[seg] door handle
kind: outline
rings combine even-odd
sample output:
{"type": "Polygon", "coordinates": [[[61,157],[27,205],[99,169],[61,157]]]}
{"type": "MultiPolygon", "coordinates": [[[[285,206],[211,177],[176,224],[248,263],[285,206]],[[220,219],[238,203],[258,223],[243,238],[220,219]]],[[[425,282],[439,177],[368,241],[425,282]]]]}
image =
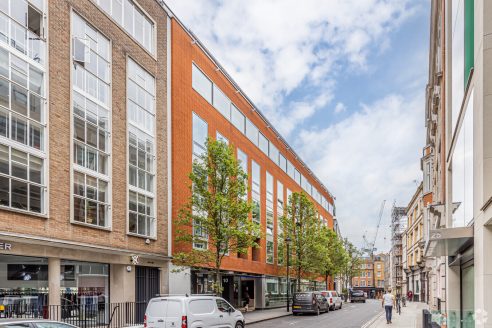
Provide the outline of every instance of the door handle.
{"type": "Polygon", "coordinates": [[[223,315],[218,316],[221,318],[223,318],[223,315]]]}
{"type": "Polygon", "coordinates": [[[157,322],[161,323],[165,321],[163,319],[159,319],[157,322]]]}

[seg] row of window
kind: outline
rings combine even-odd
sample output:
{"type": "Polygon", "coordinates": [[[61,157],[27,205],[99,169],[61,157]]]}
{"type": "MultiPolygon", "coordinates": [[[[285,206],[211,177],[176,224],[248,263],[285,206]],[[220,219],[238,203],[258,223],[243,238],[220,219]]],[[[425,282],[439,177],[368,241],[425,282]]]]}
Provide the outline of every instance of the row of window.
{"type": "Polygon", "coordinates": [[[97,4],[133,37],[146,49],[151,53],[155,53],[154,28],[154,24],[149,17],[143,13],[137,4],[130,0],[96,0],[97,4]]]}
{"type": "Polygon", "coordinates": [[[46,120],[45,77],[45,41],[42,34],[44,1],[40,0],[27,1],[23,0],[2,0],[0,4],[0,206],[12,209],[38,214],[45,213],[44,201],[46,192],[45,169],[45,124],[46,120]]]}
{"type": "Polygon", "coordinates": [[[295,167],[259,130],[231,101],[195,64],[192,64],[192,87],[240,131],[268,157],[294,180],[305,191],[326,210],[333,215],[334,211],[333,205],[309,182],[307,178],[300,173],[295,167]]]}
{"type": "MultiPolygon", "coordinates": [[[[274,250],[275,246],[274,237],[275,222],[277,222],[277,264],[283,265],[284,244],[283,229],[280,218],[284,212],[284,187],[282,183],[277,180],[276,188],[277,190],[277,196],[275,201],[274,191],[275,187],[274,178],[269,172],[266,172],[266,198],[264,199],[266,206],[266,263],[274,264],[274,250]],[[276,213],[274,211],[274,206],[278,207],[276,213]]],[[[197,160],[199,156],[206,152],[206,142],[208,135],[208,123],[193,112],[192,123],[192,133],[193,145],[192,150],[193,160],[197,160]]],[[[252,213],[252,220],[259,225],[261,222],[261,169],[260,165],[251,159],[251,179],[252,183],[251,188],[251,198],[253,206],[252,213]]],[[[203,228],[194,223],[193,231],[194,235],[200,237],[200,241],[194,243],[193,247],[197,249],[206,249],[208,246],[208,236],[203,228]]],[[[237,158],[241,167],[244,172],[249,172],[248,167],[248,155],[237,147],[237,158]]],[[[227,139],[217,131],[216,136],[217,140],[228,143],[227,139]]],[[[287,199],[291,196],[292,192],[286,188],[287,199]]]]}

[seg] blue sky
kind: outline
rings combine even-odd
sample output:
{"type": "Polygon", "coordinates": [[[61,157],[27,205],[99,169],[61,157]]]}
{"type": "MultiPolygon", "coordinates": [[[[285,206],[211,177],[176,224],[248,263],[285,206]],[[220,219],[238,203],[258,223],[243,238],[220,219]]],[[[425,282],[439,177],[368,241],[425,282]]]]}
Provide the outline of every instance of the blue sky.
{"type": "Polygon", "coordinates": [[[337,214],[342,234],[361,247],[363,234],[373,239],[380,205],[383,199],[388,200],[376,248],[387,251],[390,246],[389,224],[390,208],[394,201],[403,207],[407,204],[416,188],[415,180],[422,180],[419,158],[425,141],[424,118],[424,95],[427,76],[429,17],[430,4],[428,0],[306,0],[300,6],[297,0],[169,0],[168,4],[183,23],[195,33],[260,109],[296,150],[327,187],[336,197],[337,214]]]}

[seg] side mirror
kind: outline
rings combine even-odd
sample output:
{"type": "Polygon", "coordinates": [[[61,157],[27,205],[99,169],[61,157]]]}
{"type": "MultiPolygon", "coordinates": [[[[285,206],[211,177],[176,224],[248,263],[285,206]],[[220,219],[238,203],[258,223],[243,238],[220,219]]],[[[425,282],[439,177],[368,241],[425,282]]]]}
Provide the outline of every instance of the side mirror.
{"type": "Polygon", "coordinates": [[[230,313],[236,312],[235,311],[235,309],[231,307],[228,309],[229,314],[230,313]]]}

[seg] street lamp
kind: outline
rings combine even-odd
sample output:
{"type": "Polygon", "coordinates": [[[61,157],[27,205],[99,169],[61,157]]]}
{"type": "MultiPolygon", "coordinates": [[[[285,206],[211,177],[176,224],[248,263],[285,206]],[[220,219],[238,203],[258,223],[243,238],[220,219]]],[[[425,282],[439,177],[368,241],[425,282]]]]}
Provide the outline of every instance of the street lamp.
{"type": "Polygon", "coordinates": [[[287,312],[290,312],[289,305],[290,307],[290,280],[289,276],[290,260],[290,247],[291,239],[288,235],[285,240],[287,248],[287,312]]]}

